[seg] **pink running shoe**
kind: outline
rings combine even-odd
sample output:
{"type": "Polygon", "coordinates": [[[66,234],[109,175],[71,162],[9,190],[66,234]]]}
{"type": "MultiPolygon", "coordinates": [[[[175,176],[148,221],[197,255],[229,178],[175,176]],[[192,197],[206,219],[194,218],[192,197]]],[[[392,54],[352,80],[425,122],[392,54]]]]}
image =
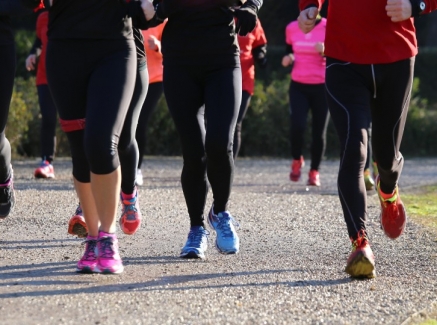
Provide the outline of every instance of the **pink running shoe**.
{"type": "Polygon", "coordinates": [[[135,187],[134,195],[127,195],[122,192],[121,194],[122,212],[121,218],[119,220],[119,224],[121,229],[124,233],[128,235],[132,235],[140,228],[141,224],[142,216],[139,208],[138,199],[138,192],[135,187]]]}
{"type": "Polygon", "coordinates": [[[97,243],[97,250],[98,254],[96,271],[101,273],[108,274],[117,274],[122,273],[124,269],[121,258],[119,254],[118,241],[116,234],[112,234],[100,231],[99,236],[97,243]]]}
{"type": "Polygon", "coordinates": [[[77,265],[76,272],[83,273],[92,273],[96,272],[97,262],[97,257],[96,253],[97,245],[97,237],[94,237],[88,236],[85,242],[85,251],[83,257],[78,261],[77,265]]]}
{"type": "Polygon", "coordinates": [[[46,160],[42,161],[40,166],[39,167],[35,169],[34,174],[35,178],[53,178],[55,177],[53,165],[49,162],[49,161],[46,160]]]}

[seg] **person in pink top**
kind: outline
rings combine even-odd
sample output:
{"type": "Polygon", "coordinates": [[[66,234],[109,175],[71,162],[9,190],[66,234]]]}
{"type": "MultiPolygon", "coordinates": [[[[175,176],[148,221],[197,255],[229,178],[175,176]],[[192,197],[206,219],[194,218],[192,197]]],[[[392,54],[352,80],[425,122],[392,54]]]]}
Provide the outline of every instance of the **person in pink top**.
{"type": "Polygon", "coordinates": [[[161,43],[162,33],[166,23],[165,21],[164,23],[152,28],[142,31],[144,40],[144,44],[147,60],[147,67],[149,75],[149,86],[146,98],[142,106],[135,137],[138,144],[139,154],[139,158],[135,182],[139,186],[143,186],[143,177],[141,168],[146,149],[147,141],[147,124],[152,113],[155,109],[163,93],[163,60],[161,50],[161,43]]]}
{"type": "Polygon", "coordinates": [[[308,177],[307,185],[320,186],[319,168],[325,151],[325,145],[326,131],[329,117],[325,91],[325,72],[326,60],[324,56],[324,45],[326,26],[326,19],[318,16],[315,27],[311,33],[305,34],[300,30],[297,21],[291,22],[286,28],[287,53],[282,60],[282,65],[286,67],[292,65],[291,78],[289,93],[290,115],[290,137],[292,161],[291,165],[290,180],[296,182],[301,179],[301,170],[304,165],[304,159],[302,155],[305,130],[307,126],[308,113],[311,108],[312,116],[311,166],[308,177]]]}
{"type": "MultiPolygon", "coordinates": [[[[372,148],[379,174],[375,181],[381,207],[380,218],[381,227],[387,237],[397,239],[404,231],[407,217],[405,207],[400,197],[398,183],[403,167],[404,159],[400,151],[400,147],[407,116],[414,73],[414,63],[417,52],[417,43],[414,22],[414,17],[437,10],[437,0],[370,0],[364,1],[330,0],[328,8],[329,20],[326,31],[326,87],[330,114],[338,133],[341,151],[338,179],[338,193],[352,246],[345,270],[353,278],[372,278],[376,276],[374,255],[370,247],[368,233],[366,228],[367,208],[365,183],[363,174],[367,151],[368,134],[367,128],[372,120],[372,148]]],[[[312,33],[317,27],[316,18],[324,0],[299,0],[301,12],[298,18],[299,26],[304,33],[312,33]]]]}

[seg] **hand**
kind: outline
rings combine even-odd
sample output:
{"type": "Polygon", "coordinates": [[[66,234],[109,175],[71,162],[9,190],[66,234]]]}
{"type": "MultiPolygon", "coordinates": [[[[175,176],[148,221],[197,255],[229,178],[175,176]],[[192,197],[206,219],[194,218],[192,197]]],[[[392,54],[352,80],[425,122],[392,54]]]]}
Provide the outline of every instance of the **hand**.
{"type": "Polygon", "coordinates": [[[324,48],[325,50],[324,43],[322,42],[317,42],[315,45],[315,47],[316,51],[322,55],[324,54],[324,48]]]}
{"type": "Polygon", "coordinates": [[[35,69],[36,59],[36,55],[34,54],[30,54],[26,59],[25,63],[26,67],[27,70],[30,71],[35,69]]]}
{"type": "Polygon", "coordinates": [[[154,17],[155,13],[155,9],[153,5],[152,0],[141,0],[141,6],[142,8],[147,21],[151,20],[154,17]]]}
{"type": "Polygon", "coordinates": [[[285,67],[286,67],[292,64],[294,60],[294,55],[290,53],[291,54],[285,55],[282,59],[282,66],[285,67]]]}
{"type": "Polygon", "coordinates": [[[244,6],[234,11],[234,14],[237,20],[236,23],[236,32],[241,36],[245,36],[249,33],[253,31],[256,26],[257,22],[257,15],[256,10],[250,7],[244,7],[244,6]]]}
{"type": "Polygon", "coordinates": [[[398,22],[406,20],[410,18],[411,18],[412,12],[412,6],[410,0],[387,0],[387,4],[385,8],[387,12],[387,14],[391,19],[391,21],[396,22],[398,22]]]}
{"type": "Polygon", "coordinates": [[[151,35],[150,35],[147,41],[148,43],[149,48],[153,51],[159,51],[160,46],[160,42],[155,36],[151,35]]]}
{"type": "Polygon", "coordinates": [[[298,18],[298,23],[299,27],[305,34],[309,32],[314,28],[319,11],[317,7],[310,7],[300,12],[300,14],[298,18]]]}

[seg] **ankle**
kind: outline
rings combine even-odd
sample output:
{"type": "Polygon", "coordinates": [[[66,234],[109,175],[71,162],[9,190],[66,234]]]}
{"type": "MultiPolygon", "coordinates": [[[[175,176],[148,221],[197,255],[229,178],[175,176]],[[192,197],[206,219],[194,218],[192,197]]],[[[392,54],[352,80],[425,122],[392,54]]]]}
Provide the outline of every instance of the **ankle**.
{"type": "Polygon", "coordinates": [[[130,200],[136,197],[137,191],[135,187],[133,191],[131,194],[125,193],[122,191],[121,192],[121,196],[123,200],[130,200]]]}

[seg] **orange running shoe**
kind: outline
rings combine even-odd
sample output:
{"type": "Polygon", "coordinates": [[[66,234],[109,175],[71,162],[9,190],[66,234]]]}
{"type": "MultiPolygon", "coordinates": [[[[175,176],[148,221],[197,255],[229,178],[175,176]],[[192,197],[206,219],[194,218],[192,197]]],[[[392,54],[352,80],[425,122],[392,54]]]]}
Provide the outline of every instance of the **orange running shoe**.
{"type": "Polygon", "coordinates": [[[296,182],[300,180],[301,174],[301,168],[305,165],[303,156],[301,156],[300,159],[293,159],[291,166],[291,171],[289,176],[291,181],[296,182]]]}
{"type": "Polygon", "coordinates": [[[319,172],[317,170],[311,169],[309,172],[309,176],[308,178],[307,185],[312,186],[319,186],[321,185],[320,182],[319,172]]]}
{"type": "Polygon", "coordinates": [[[381,211],[380,218],[381,226],[386,236],[392,239],[396,239],[403,233],[405,229],[407,216],[405,207],[403,203],[400,198],[398,186],[397,185],[393,194],[390,198],[384,198],[382,192],[380,188],[380,179],[378,175],[376,181],[377,187],[377,191],[381,205],[381,211]]]}
{"type": "Polygon", "coordinates": [[[42,161],[39,167],[35,169],[34,173],[34,177],[37,178],[53,178],[55,177],[54,173],[54,169],[52,164],[49,161],[45,160],[46,161],[42,161]]]}
{"type": "Polygon", "coordinates": [[[68,225],[68,233],[72,235],[74,235],[80,238],[84,238],[87,237],[88,232],[87,227],[80,204],[79,204],[76,210],[74,215],[70,218],[68,225]]]}
{"type": "Polygon", "coordinates": [[[345,271],[347,273],[354,278],[375,278],[376,274],[374,256],[367,238],[363,229],[358,234],[358,235],[356,240],[351,239],[352,243],[352,251],[347,261],[347,265],[345,271]]]}

